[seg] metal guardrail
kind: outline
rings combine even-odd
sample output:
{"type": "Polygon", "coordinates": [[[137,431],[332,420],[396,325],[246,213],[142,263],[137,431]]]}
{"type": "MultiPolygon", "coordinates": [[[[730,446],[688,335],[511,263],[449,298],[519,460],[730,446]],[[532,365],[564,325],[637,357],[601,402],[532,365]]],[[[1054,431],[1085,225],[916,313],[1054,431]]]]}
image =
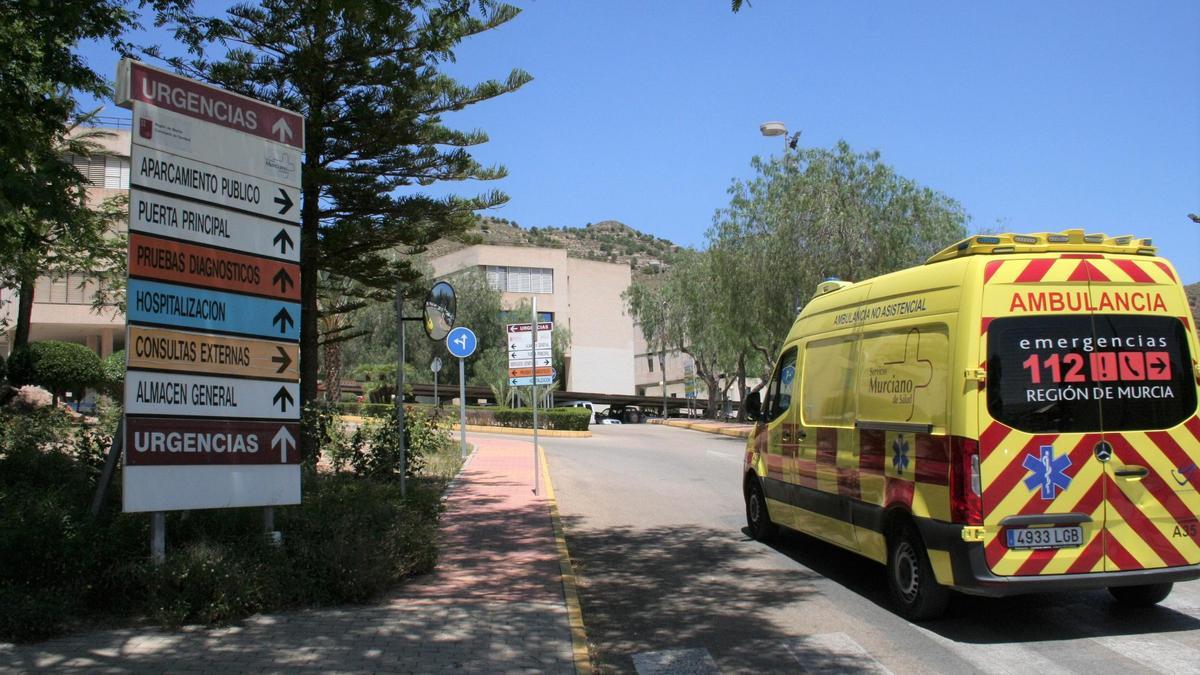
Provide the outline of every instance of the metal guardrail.
{"type": "Polygon", "coordinates": [[[131,129],[132,123],[132,119],[128,117],[102,116],[97,116],[86,121],[86,126],[100,128],[131,129]]]}

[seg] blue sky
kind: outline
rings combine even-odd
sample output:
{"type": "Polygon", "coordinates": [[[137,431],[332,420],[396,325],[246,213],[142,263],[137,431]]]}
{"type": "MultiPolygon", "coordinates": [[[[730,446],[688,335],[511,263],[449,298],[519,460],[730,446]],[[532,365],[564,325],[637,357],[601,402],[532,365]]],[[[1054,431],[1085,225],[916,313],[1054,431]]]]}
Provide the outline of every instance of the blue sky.
{"type": "MultiPolygon", "coordinates": [[[[524,0],[522,14],[504,28],[464,42],[448,71],[465,82],[504,77],[512,66],[528,70],[536,79],[520,91],[446,118],[455,127],[485,129],[492,141],[475,152],[482,161],[507,165],[511,176],[495,185],[454,185],[459,192],[500,187],[512,200],[493,214],[530,226],[576,226],[611,218],[682,244],[700,246],[715,211],[727,204],[731,179],[749,177],[750,157],[780,152],[782,141],[759,136],[759,123],[777,119],[802,132],[802,144],[828,146],[843,138],[858,150],[877,149],[898,172],[961,201],[976,228],[1035,231],[1082,227],[1092,231],[1152,237],[1189,283],[1200,281],[1200,227],[1185,216],[1200,209],[1200,4],[1188,2],[839,3],[761,0],[733,15],[726,0],[646,2],[642,1],[524,0]]],[[[114,57],[93,47],[84,53],[101,72],[114,72],[114,57]]]]}

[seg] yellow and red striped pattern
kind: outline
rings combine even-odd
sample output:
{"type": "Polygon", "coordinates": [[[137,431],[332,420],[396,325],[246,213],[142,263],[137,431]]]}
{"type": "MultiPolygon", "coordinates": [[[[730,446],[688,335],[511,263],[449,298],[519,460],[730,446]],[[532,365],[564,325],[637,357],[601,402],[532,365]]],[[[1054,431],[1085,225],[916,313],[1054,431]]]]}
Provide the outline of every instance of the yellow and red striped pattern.
{"type": "Polygon", "coordinates": [[[1009,284],[1091,282],[1101,282],[1117,284],[1176,284],[1176,279],[1169,265],[1157,260],[1145,260],[1128,257],[1107,257],[1102,254],[1063,254],[1056,256],[1042,256],[1032,259],[1001,259],[988,261],[984,268],[984,284],[998,283],[1009,284]]]}

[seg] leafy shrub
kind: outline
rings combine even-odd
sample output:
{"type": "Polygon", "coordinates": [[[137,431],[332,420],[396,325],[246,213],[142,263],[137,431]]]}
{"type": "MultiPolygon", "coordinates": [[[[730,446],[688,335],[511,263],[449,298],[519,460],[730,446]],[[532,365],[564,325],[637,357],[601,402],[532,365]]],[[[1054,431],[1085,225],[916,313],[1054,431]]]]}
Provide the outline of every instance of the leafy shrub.
{"type": "MultiPolygon", "coordinates": [[[[543,429],[587,431],[592,412],[584,408],[551,408],[538,411],[538,428],[543,429]]],[[[493,418],[498,426],[520,428],[533,428],[533,410],[529,408],[510,409],[506,408],[495,408],[492,413],[493,418]]]]}
{"type": "Polygon", "coordinates": [[[123,396],[126,362],[125,350],[121,350],[111,354],[103,359],[101,364],[103,376],[101,383],[101,389],[111,396],[120,400],[123,396]]]}
{"type": "Polygon", "coordinates": [[[53,393],[56,401],[64,391],[73,390],[81,393],[84,388],[101,384],[104,380],[104,373],[99,357],[88,348],[80,344],[56,341],[44,341],[29,344],[14,351],[10,358],[9,369],[10,379],[14,385],[34,384],[44,387],[53,393]]]}
{"type": "MultiPolygon", "coordinates": [[[[67,623],[101,616],[147,616],[168,626],[191,622],[224,623],[264,610],[365,601],[387,590],[405,576],[431,570],[436,560],[435,536],[443,477],[412,480],[406,497],[400,497],[398,481],[313,473],[305,477],[302,505],[278,508],[275,519],[285,538],[279,548],[263,544],[260,509],[227,509],[167,514],[169,542],[165,564],[156,567],[148,561],[149,519],[143,514],[119,513],[120,477],[113,479],[114,496],[96,520],[89,519],[88,509],[96,484],[96,469],[83,446],[103,446],[112,426],[107,418],[90,430],[74,427],[64,412],[46,407],[26,415],[0,409],[0,642],[46,638],[68,628],[67,623]]],[[[410,414],[410,435],[414,456],[422,456],[448,438],[418,410],[410,414]]],[[[306,428],[319,432],[339,428],[330,410],[306,410],[306,428]]],[[[388,430],[373,429],[374,441],[386,439],[388,430]]]]}
{"type": "Polygon", "coordinates": [[[5,381],[7,374],[7,370],[6,361],[3,355],[0,355],[0,382],[5,381]]]}

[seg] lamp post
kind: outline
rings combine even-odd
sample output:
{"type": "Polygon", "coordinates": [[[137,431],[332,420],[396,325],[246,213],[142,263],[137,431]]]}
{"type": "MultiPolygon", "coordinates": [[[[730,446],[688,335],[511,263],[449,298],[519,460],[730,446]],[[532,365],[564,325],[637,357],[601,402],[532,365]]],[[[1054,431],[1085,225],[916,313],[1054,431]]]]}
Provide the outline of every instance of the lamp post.
{"type": "Polygon", "coordinates": [[[768,137],[773,137],[782,136],[785,144],[785,152],[789,149],[794,150],[796,149],[801,132],[797,131],[789,136],[787,127],[783,122],[777,121],[769,121],[760,125],[760,131],[763,136],[768,137]]]}

